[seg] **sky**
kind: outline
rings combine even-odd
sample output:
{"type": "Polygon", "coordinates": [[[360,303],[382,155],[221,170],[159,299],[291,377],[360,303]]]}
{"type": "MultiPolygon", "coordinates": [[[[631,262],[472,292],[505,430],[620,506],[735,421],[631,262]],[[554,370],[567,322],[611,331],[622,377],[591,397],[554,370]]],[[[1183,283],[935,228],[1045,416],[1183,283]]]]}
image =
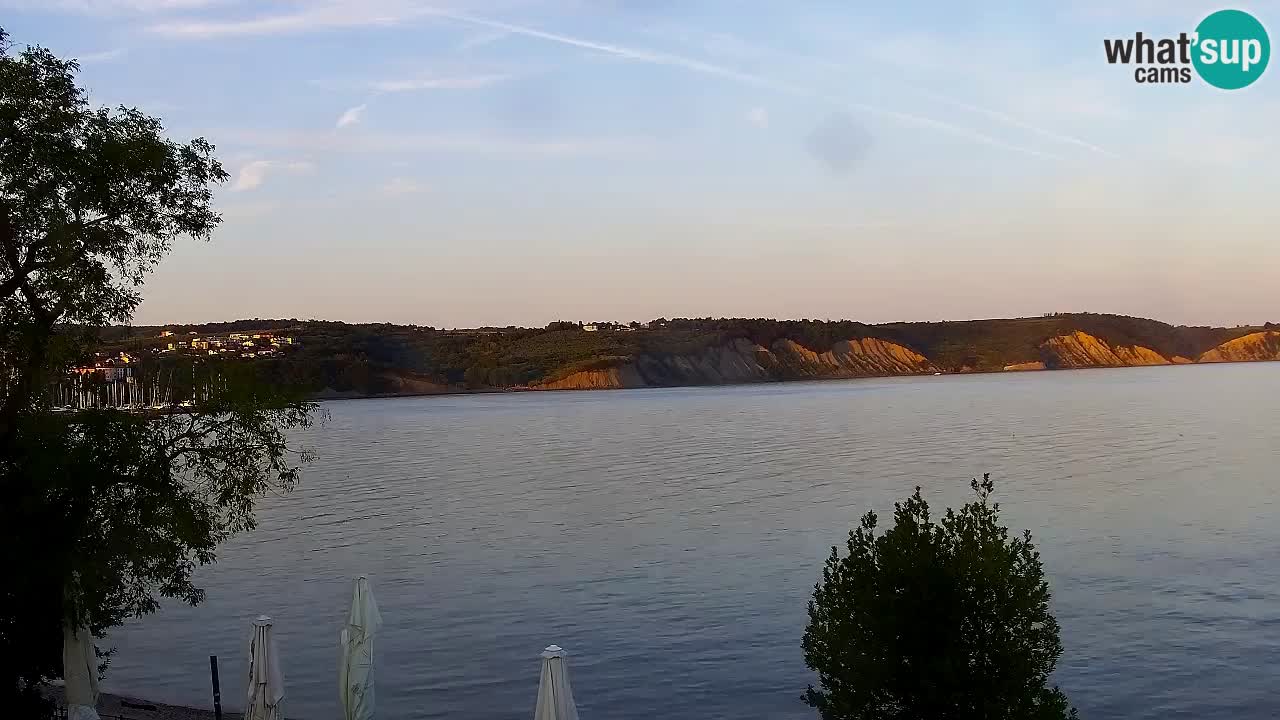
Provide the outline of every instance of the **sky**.
{"type": "MultiPolygon", "coordinates": [[[[232,177],[214,196],[224,220],[210,243],[181,240],[148,281],[135,323],[156,324],[260,317],[408,323],[444,327],[713,316],[850,319],[873,322],[1025,316],[1068,311],[1115,312],[1186,324],[1238,325],[1280,320],[1280,212],[1279,67],[1243,90],[1221,91],[1205,84],[1138,85],[1131,68],[1106,64],[1102,39],[1187,33],[1220,4],[1179,0],[1084,0],[1057,2],[580,0],[0,0],[0,21],[17,44],[40,44],[82,63],[81,81],[95,104],[136,106],[163,119],[170,137],[210,139],[232,177]]],[[[1280,2],[1241,4],[1270,28],[1280,27],[1280,2]]]]}

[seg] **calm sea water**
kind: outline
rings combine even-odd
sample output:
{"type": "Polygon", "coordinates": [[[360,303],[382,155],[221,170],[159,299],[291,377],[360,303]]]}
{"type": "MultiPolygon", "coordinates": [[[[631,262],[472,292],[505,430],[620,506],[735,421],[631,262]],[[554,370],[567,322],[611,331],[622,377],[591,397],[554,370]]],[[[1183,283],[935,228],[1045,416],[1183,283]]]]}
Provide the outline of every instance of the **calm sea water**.
{"type": "Polygon", "coordinates": [[[251,619],[264,612],[275,618],[292,717],[337,718],[337,637],[349,603],[351,577],[367,572],[385,619],[377,674],[382,718],[531,718],[542,647],[556,642],[571,651],[571,679],[583,718],[756,718],[814,718],[798,698],[811,678],[800,655],[806,602],[826,554],[868,508],[884,511],[919,484],[936,508],[965,501],[971,475],[991,471],[1008,524],[1033,530],[1051,581],[1065,648],[1056,678],[1086,718],[1273,718],[1280,714],[1280,363],[651,390],[493,395],[336,402],[330,422],[298,439],[320,453],[297,492],[262,504],[260,529],[226,546],[217,565],[199,572],[209,600],[196,609],[172,605],[111,637],[118,650],[105,687],[151,699],[211,707],[208,654],[220,655],[226,706],[241,706],[251,619]]]}

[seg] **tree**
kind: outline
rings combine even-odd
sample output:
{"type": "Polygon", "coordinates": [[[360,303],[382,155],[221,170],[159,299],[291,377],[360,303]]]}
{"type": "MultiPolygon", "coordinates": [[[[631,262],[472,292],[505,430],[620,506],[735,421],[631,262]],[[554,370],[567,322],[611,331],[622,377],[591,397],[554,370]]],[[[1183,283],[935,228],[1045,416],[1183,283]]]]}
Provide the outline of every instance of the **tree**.
{"type": "Polygon", "coordinates": [[[994,487],[989,474],[971,484],[978,499],[934,521],[918,487],[907,500],[895,504],[894,527],[876,536],[877,515],[869,511],[849,534],[845,557],[834,546],[808,608],[809,622],[802,642],[807,665],[817,673],[821,689],[809,688],[803,699],[826,720],[958,720],[969,719],[1033,720],[1076,717],[1063,692],[1047,683],[1062,651],[1058,625],[1049,610],[1050,591],[1029,532],[1013,537],[999,522],[999,505],[989,501],[994,487]]]}
{"type": "Polygon", "coordinates": [[[92,108],[76,80],[78,65],[35,46],[12,55],[7,35],[0,29],[0,494],[0,525],[6,533],[0,556],[10,581],[0,584],[0,707],[22,718],[40,713],[39,684],[61,673],[60,639],[63,622],[89,627],[100,637],[107,628],[156,610],[159,596],[197,603],[204,597],[191,578],[195,566],[214,561],[216,546],[233,533],[253,527],[255,499],[265,492],[292,488],[305,456],[289,448],[286,431],[311,424],[316,408],[291,390],[262,383],[251,366],[207,362],[179,369],[190,374],[191,406],[149,415],[110,410],[50,413],[46,388],[92,349],[98,327],[128,321],[141,299],[142,282],[178,237],[209,238],[220,219],[212,207],[212,186],[228,179],[210,144],[200,138],[181,145],[166,138],[160,121],[132,108],[92,108]]]}

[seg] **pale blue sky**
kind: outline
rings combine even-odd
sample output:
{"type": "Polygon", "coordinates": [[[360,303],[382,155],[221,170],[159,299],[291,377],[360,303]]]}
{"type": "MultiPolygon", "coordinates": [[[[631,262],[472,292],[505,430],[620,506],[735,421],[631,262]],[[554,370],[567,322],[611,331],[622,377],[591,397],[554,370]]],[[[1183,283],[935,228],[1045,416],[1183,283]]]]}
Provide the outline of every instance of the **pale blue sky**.
{"type": "MultiPolygon", "coordinates": [[[[1247,89],[1228,93],[1203,85],[1139,86],[1130,69],[1105,64],[1102,38],[1188,32],[1218,4],[1177,0],[1046,2],[699,2],[692,0],[295,0],[0,0],[4,25],[17,43],[38,43],[83,61],[83,79],[96,102],[133,104],[162,117],[175,137],[202,135],[214,142],[234,179],[216,197],[226,219],[211,245],[182,243],[149,282],[138,323],[280,317],[405,322],[443,326],[542,324],[556,318],[625,320],[708,315],[845,318],[869,321],[957,319],[1086,310],[1144,315],[1178,323],[1236,324],[1280,320],[1279,143],[1278,68],[1247,89]]],[[[1280,17],[1280,4],[1242,4],[1271,29],[1280,17]]]]}

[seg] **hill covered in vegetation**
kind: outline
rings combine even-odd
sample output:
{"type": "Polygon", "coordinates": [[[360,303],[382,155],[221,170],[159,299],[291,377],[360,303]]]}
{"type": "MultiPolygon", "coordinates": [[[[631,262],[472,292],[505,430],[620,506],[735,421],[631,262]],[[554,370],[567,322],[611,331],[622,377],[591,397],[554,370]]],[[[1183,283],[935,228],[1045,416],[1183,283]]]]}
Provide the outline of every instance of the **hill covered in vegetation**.
{"type": "Polygon", "coordinates": [[[275,381],[303,384],[319,397],[364,396],[514,389],[560,389],[664,386],[943,373],[982,372],[1280,359],[1280,326],[1222,328],[1174,326],[1148,319],[1103,314],[1059,314],[1045,317],[947,322],[920,322],[871,325],[850,321],[779,320],[734,318],[662,319],[643,325],[588,325],[560,322],[541,328],[485,328],[449,331],[416,326],[287,320],[245,320],[205,325],[107,328],[102,336],[108,349],[147,352],[177,334],[286,333],[297,341],[288,352],[250,360],[275,381]]]}

